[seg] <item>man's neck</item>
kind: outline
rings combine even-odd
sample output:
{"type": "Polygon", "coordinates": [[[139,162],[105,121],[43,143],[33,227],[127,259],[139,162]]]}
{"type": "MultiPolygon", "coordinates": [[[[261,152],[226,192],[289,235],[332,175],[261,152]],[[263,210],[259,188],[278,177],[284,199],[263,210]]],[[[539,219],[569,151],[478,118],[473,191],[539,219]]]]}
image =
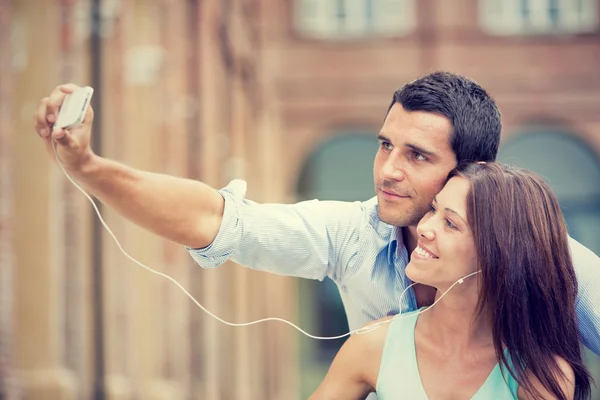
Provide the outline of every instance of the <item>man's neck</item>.
{"type": "Polygon", "coordinates": [[[402,239],[407,251],[409,258],[412,253],[417,246],[418,241],[418,237],[417,230],[416,226],[402,227],[402,239]]]}
{"type": "MultiPolygon", "coordinates": [[[[413,287],[418,307],[428,306],[433,304],[437,290],[435,288],[421,284],[415,284],[413,287]]],[[[416,226],[402,227],[402,238],[404,245],[406,248],[409,259],[411,254],[417,246],[418,240],[418,236],[416,226]]]]}

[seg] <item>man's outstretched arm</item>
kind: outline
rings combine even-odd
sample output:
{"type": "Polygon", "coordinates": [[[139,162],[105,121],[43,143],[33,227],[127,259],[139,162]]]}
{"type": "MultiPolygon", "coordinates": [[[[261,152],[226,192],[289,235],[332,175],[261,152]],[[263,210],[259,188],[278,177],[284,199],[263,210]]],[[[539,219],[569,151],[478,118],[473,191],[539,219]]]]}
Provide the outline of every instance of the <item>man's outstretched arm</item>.
{"type": "Polygon", "coordinates": [[[230,259],[250,268],[286,275],[322,280],[326,275],[339,282],[348,264],[353,260],[360,247],[361,233],[368,225],[369,215],[362,203],[310,201],[291,205],[273,204],[258,204],[245,199],[245,184],[233,183],[219,192],[201,182],[137,170],[96,155],[90,147],[94,111],[89,108],[83,123],[67,131],[57,130],[50,132],[59,108],[67,94],[77,89],[77,85],[64,85],[56,88],[49,97],[42,100],[34,118],[34,127],[45,143],[49,156],[55,161],[52,139],[55,143],[59,157],[68,173],[85,189],[103,203],[134,223],[160,236],[190,248],[193,257],[202,267],[215,267],[230,259]]]}
{"type": "Polygon", "coordinates": [[[216,190],[205,184],[197,181],[136,170],[114,161],[103,158],[94,154],[90,146],[93,118],[93,109],[89,108],[82,124],[67,131],[58,128],[51,131],[61,105],[66,95],[79,87],[70,84],[57,87],[49,97],[42,100],[34,116],[34,128],[44,141],[49,157],[55,161],[55,155],[51,144],[54,139],[58,155],[66,171],[87,191],[103,203],[134,223],[160,236],[180,244],[195,248],[206,247],[213,241],[220,228],[224,206],[224,199],[216,190]]]}

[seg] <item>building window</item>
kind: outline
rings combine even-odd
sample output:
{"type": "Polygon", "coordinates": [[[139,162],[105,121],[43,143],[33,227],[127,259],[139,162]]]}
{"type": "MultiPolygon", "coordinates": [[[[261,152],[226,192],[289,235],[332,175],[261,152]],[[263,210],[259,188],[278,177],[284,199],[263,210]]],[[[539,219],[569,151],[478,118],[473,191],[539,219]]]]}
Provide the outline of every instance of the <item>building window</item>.
{"type": "Polygon", "coordinates": [[[486,32],[495,35],[557,34],[570,34],[594,32],[598,29],[598,0],[479,0],[479,22],[486,32]]]}
{"type": "Polygon", "coordinates": [[[389,37],[407,35],[415,26],[416,14],[414,0],[294,0],[294,21],[296,29],[304,36],[321,39],[349,39],[379,37],[389,37]]]}
{"type": "Polygon", "coordinates": [[[600,182],[600,159],[597,154],[573,135],[559,127],[544,125],[526,127],[523,133],[503,144],[498,155],[498,161],[522,167],[535,172],[546,178],[557,197],[567,223],[570,235],[596,253],[600,252],[600,188],[595,182],[600,182]],[[577,160],[576,164],[569,160],[577,160]]]}

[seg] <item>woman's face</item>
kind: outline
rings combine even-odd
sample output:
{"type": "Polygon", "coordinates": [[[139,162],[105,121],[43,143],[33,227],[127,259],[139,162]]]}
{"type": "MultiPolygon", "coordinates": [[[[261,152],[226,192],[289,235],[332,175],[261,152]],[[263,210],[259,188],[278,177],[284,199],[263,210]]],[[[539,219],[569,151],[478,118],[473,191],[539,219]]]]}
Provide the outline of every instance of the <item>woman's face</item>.
{"type": "Polygon", "coordinates": [[[406,274],[412,281],[421,283],[441,289],[447,288],[461,278],[478,270],[477,256],[474,241],[467,217],[467,197],[470,187],[469,181],[461,177],[452,177],[437,196],[435,196],[428,213],[422,218],[417,227],[418,237],[418,245],[411,255],[411,259],[406,269],[406,274]]]}

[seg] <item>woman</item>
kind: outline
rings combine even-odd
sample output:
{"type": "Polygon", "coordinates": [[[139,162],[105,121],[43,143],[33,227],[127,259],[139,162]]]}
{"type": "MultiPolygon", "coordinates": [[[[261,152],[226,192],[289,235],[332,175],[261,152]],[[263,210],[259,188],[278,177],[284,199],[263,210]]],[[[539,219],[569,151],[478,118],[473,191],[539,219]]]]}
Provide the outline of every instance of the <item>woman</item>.
{"type": "Polygon", "coordinates": [[[590,397],[590,378],[582,362],[575,308],[577,284],[569,252],[566,226],[556,199],[545,182],[532,173],[499,164],[464,164],[451,172],[445,187],[432,202],[430,210],[418,225],[419,242],[406,269],[407,276],[413,281],[435,287],[437,291],[435,306],[371,323],[365,331],[354,335],[346,342],[335,359],[324,381],[311,399],[361,399],[375,390],[379,399],[584,399],[590,397]]]}

